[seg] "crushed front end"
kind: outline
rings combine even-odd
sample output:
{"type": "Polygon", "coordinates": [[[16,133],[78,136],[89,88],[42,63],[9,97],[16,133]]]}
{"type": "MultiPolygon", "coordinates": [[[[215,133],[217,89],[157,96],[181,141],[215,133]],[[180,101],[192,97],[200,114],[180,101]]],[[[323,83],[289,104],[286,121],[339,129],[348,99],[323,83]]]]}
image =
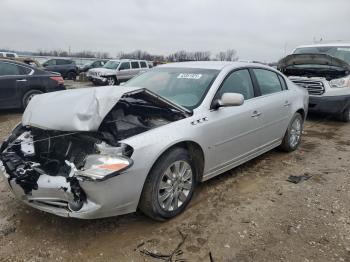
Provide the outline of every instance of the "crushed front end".
{"type": "Polygon", "coordinates": [[[130,157],[132,153],[132,147],[110,141],[113,146],[107,144],[108,138],[102,137],[100,133],[80,132],[69,132],[51,131],[17,125],[12,134],[1,146],[0,163],[0,171],[4,174],[13,193],[27,204],[42,210],[62,216],[71,216],[84,218],[98,211],[102,204],[99,197],[93,196],[89,198],[84,187],[92,183],[96,185],[118,174],[132,165],[130,157]]]}

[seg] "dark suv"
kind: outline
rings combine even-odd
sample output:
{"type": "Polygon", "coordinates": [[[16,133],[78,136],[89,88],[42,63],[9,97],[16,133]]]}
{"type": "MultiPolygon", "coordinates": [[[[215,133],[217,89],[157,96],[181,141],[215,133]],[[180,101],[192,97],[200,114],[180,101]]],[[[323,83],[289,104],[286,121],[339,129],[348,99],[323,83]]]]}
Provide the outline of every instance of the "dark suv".
{"type": "Polygon", "coordinates": [[[34,95],[55,91],[64,90],[64,80],[59,74],[42,70],[23,63],[4,59],[0,59],[0,109],[9,108],[25,108],[34,95]]]}
{"type": "Polygon", "coordinates": [[[63,78],[69,79],[71,80],[75,80],[77,76],[79,71],[75,61],[67,59],[49,59],[49,60],[43,63],[43,67],[48,71],[57,72],[61,74],[63,78]]]}

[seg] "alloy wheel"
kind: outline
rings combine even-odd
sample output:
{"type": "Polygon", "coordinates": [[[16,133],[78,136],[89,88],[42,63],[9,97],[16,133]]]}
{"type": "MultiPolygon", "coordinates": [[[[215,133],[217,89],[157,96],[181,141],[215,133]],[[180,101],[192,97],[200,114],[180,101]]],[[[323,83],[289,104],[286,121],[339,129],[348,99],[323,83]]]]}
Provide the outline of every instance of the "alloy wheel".
{"type": "Polygon", "coordinates": [[[168,211],[173,211],[177,209],[183,205],[190,195],[192,189],[193,179],[193,174],[191,166],[185,161],[176,161],[169,166],[163,174],[160,181],[158,188],[158,200],[159,204],[163,210],[168,211]]]}
{"type": "Polygon", "coordinates": [[[293,122],[291,126],[289,141],[291,147],[293,147],[293,148],[297,146],[300,140],[302,131],[302,123],[300,119],[298,118],[296,118],[293,122]]]}

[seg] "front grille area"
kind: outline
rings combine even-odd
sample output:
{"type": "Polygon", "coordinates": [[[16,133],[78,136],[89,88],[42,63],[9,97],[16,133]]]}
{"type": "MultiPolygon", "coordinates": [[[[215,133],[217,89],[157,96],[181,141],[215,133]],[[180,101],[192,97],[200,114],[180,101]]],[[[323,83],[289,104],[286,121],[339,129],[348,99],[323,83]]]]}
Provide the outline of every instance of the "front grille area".
{"type": "Polygon", "coordinates": [[[310,95],[321,95],[325,93],[325,89],[324,85],[321,81],[303,80],[292,80],[293,82],[299,86],[304,88],[307,89],[310,95]]]}

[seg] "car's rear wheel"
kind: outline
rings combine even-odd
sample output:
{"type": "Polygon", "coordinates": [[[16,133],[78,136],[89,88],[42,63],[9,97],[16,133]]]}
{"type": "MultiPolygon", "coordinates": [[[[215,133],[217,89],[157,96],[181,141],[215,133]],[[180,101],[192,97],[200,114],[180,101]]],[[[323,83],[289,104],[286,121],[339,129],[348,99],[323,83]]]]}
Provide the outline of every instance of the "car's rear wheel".
{"type": "Polygon", "coordinates": [[[117,85],[118,83],[117,79],[115,77],[111,76],[109,77],[107,77],[107,84],[110,86],[117,85]]]}
{"type": "Polygon", "coordinates": [[[303,128],[303,119],[300,113],[296,113],[293,117],[288,127],[280,147],[283,151],[290,152],[296,150],[299,145],[301,141],[302,132],[303,128]]]}
{"type": "Polygon", "coordinates": [[[174,217],[183,211],[189,202],[193,194],[196,184],[196,180],[195,169],[188,153],[184,148],[176,148],[167,152],[159,158],[147,177],[143,190],[139,205],[139,207],[147,216],[160,221],[174,217]]]}
{"type": "Polygon", "coordinates": [[[67,77],[67,79],[72,80],[74,80],[75,81],[77,77],[77,73],[73,71],[69,71],[71,72],[68,72],[67,77]]]}
{"type": "Polygon", "coordinates": [[[25,108],[26,108],[29,103],[34,96],[39,94],[43,94],[43,92],[39,90],[31,90],[24,94],[24,95],[22,99],[22,107],[25,108]]]}
{"type": "Polygon", "coordinates": [[[350,122],[350,104],[343,112],[341,116],[341,120],[344,122],[350,122]]]}

